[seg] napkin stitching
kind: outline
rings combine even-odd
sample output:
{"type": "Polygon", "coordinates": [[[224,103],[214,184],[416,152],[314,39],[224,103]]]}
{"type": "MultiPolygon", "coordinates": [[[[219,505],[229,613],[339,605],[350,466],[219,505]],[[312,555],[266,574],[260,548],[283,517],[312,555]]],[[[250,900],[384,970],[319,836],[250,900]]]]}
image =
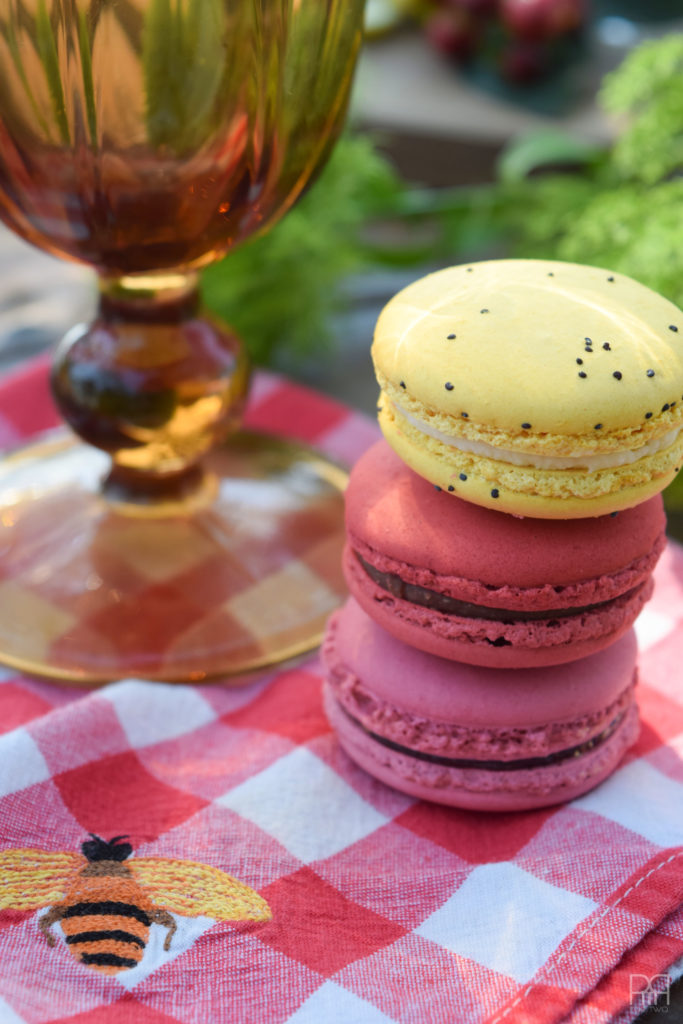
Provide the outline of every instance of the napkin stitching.
{"type": "Polygon", "coordinates": [[[677,858],[683,856],[683,851],[679,851],[672,854],[667,858],[652,868],[635,883],[628,888],[613,904],[608,904],[583,931],[579,933],[563,953],[551,964],[545,967],[539,976],[534,978],[506,1009],[491,1020],[490,1024],[496,1024],[509,1014],[519,1003],[527,997],[534,988],[538,986],[541,981],[547,980],[548,976],[556,969],[582,938],[598,924],[608,913],[617,908],[619,904],[653,874],[677,858]]]}

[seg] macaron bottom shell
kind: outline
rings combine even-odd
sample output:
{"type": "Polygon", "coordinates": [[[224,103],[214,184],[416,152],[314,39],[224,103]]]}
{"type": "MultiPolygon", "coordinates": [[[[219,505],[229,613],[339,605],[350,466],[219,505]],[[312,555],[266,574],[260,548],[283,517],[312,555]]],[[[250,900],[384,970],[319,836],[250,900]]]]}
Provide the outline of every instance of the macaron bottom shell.
{"type": "Polygon", "coordinates": [[[413,647],[445,659],[468,664],[503,669],[511,669],[559,665],[588,656],[613,643],[629,629],[650,597],[653,589],[652,578],[648,579],[628,593],[606,603],[603,607],[563,618],[541,619],[504,624],[489,620],[461,617],[422,607],[396,597],[377,585],[364,571],[348,545],[344,555],[343,568],[350,591],[366,613],[380,626],[399,640],[413,647]]]}
{"type": "Polygon", "coordinates": [[[395,789],[420,799],[468,810],[502,812],[534,809],[572,800],[596,787],[614,771],[624,754],[636,741],[640,728],[637,707],[633,704],[610,737],[589,753],[541,768],[501,771],[472,768],[455,768],[432,764],[415,756],[388,748],[367,733],[345,713],[337,701],[329,684],[325,684],[323,695],[324,708],[341,746],[350,758],[369,774],[395,789]]]}
{"type": "Polygon", "coordinates": [[[506,811],[535,808],[570,800],[598,785],[612,772],[639,734],[639,720],[635,695],[637,679],[637,643],[633,630],[604,650],[586,658],[549,669],[536,668],[507,671],[450,662],[405,645],[381,629],[352,598],[329,621],[320,656],[327,672],[323,692],[324,709],[343,749],[361,768],[395,789],[426,800],[469,809],[506,811]]]}
{"type": "Polygon", "coordinates": [[[410,468],[436,486],[469,502],[517,516],[547,519],[565,519],[598,517],[633,507],[662,491],[674,478],[683,461],[683,431],[670,447],[628,465],[594,474],[579,470],[545,470],[519,466],[461,451],[419,431],[395,411],[388,396],[381,394],[380,400],[379,424],[385,438],[397,454],[410,468]]]}

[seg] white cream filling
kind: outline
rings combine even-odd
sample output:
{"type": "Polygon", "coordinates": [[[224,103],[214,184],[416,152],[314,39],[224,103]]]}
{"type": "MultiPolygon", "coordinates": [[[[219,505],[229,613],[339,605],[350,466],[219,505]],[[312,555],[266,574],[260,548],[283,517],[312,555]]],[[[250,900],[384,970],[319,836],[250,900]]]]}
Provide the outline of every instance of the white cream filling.
{"type": "Polygon", "coordinates": [[[482,456],[516,465],[542,469],[586,469],[590,472],[600,469],[612,468],[633,463],[644,457],[655,453],[671,446],[679,435],[681,428],[675,428],[634,451],[623,451],[593,455],[579,454],[568,456],[548,456],[501,449],[487,443],[449,435],[430,426],[412,415],[397,404],[393,402],[394,409],[419,431],[461,451],[482,456]]]}

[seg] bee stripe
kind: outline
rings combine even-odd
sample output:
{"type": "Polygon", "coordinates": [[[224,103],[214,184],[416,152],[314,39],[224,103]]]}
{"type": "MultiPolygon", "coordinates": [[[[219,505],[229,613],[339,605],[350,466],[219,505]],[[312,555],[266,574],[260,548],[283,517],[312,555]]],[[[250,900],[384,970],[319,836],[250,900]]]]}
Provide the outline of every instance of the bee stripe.
{"type": "Polygon", "coordinates": [[[113,954],[107,953],[85,953],[80,956],[80,962],[84,964],[89,964],[95,966],[115,966],[124,968],[132,968],[137,966],[138,961],[113,954]]]}
{"type": "Polygon", "coordinates": [[[131,917],[148,926],[152,923],[149,915],[142,909],[132,904],[110,901],[102,901],[100,902],[81,902],[62,909],[61,914],[62,918],[99,915],[115,915],[125,917],[131,917]]]}
{"type": "Polygon", "coordinates": [[[115,940],[135,944],[144,949],[145,943],[141,938],[131,933],[118,929],[113,929],[109,930],[98,930],[86,931],[66,936],[66,940],[67,944],[77,944],[81,943],[105,940],[115,940]]]}

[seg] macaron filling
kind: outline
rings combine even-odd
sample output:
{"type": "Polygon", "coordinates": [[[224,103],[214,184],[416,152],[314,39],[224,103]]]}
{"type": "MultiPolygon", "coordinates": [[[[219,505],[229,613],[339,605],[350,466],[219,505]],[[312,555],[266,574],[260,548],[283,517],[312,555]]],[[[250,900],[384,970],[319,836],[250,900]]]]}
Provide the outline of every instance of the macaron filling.
{"type": "Polygon", "coordinates": [[[353,716],[343,705],[339,704],[340,709],[347,718],[370,738],[388,749],[403,755],[433,764],[449,768],[507,772],[540,768],[558,764],[590,753],[607,741],[617,730],[624,720],[628,708],[622,708],[601,732],[578,744],[562,750],[558,750],[543,756],[528,757],[509,760],[457,757],[451,757],[406,746],[370,730],[358,719],[353,716]]]}
{"type": "Polygon", "coordinates": [[[460,436],[450,435],[431,426],[407,411],[396,402],[391,402],[393,409],[417,430],[428,436],[460,451],[516,465],[540,469],[568,470],[585,469],[589,472],[605,469],[611,469],[634,463],[640,459],[655,454],[672,446],[678,438],[682,427],[675,428],[637,449],[590,455],[585,453],[567,456],[549,456],[532,453],[503,449],[485,442],[472,440],[460,436]]]}
{"type": "MultiPolygon", "coordinates": [[[[358,552],[354,550],[354,555],[363,569],[376,585],[394,597],[422,607],[429,608],[439,612],[464,618],[482,619],[506,624],[527,621],[539,621],[577,616],[608,607],[614,599],[571,607],[524,611],[480,605],[476,603],[459,600],[434,590],[405,581],[397,574],[380,571],[363,558],[358,552]]],[[[634,595],[641,583],[619,595],[623,599],[634,595]]],[[[508,642],[501,638],[496,643],[508,642]]]]}
{"type": "MultiPolygon", "coordinates": [[[[568,701],[569,712],[546,715],[535,700],[528,708],[528,713],[520,716],[515,702],[512,713],[497,721],[493,709],[473,714],[472,700],[488,709],[488,698],[480,692],[483,685],[505,685],[505,699],[510,700],[508,674],[465,667],[453,669],[441,660],[407,648],[404,659],[394,665],[381,662],[389,676],[380,679],[383,690],[378,692],[374,684],[361,678],[357,667],[349,663],[343,649],[349,639],[351,626],[364,621],[365,616],[352,602],[350,611],[331,620],[321,651],[330,693],[345,718],[392,750],[401,750],[412,757],[419,750],[431,763],[471,762],[477,768],[485,762],[503,762],[520,768],[524,759],[546,764],[569,759],[574,751],[591,742],[591,749],[603,742],[616,730],[633,704],[637,675],[631,654],[617,680],[599,678],[590,688],[590,698],[602,690],[603,695],[595,708],[568,701]],[[474,688],[473,697],[459,707],[458,694],[478,672],[481,680],[474,688]],[[405,670],[404,686],[411,686],[407,695],[393,693],[399,682],[396,675],[405,670]],[[433,687],[433,673],[444,673],[444,686],[433,687]],[[419,674],[412,682],[413,670],[421,665],[425,683],[421,690],[419,674]],[[431,693],[428,707],[421,706],[431,693]],[[440,701],[434,703],[435,692],[440,701]]],[[[358,647],[350,660],[367,657],[367,639],[375,634],[383,652],[396,644],[373,624],[361,637],[352,637],[358,647]]],[[[538,694],[541,702],[554,692],[555,680],[549,677],[547,694],[538,694]]],[[[561,701],[575,690],[571,684],[556,697],[561,701]]],[[[558,670],[561,679],[573,670],[563,667],[558,670]]],[[[401,645],[394,650],[398,659],[401,645]]],[[[586,672],[592,663],[586,660],[586,672]]],[[[534,668],[531,678],[540,672],[534,668]]]]}

